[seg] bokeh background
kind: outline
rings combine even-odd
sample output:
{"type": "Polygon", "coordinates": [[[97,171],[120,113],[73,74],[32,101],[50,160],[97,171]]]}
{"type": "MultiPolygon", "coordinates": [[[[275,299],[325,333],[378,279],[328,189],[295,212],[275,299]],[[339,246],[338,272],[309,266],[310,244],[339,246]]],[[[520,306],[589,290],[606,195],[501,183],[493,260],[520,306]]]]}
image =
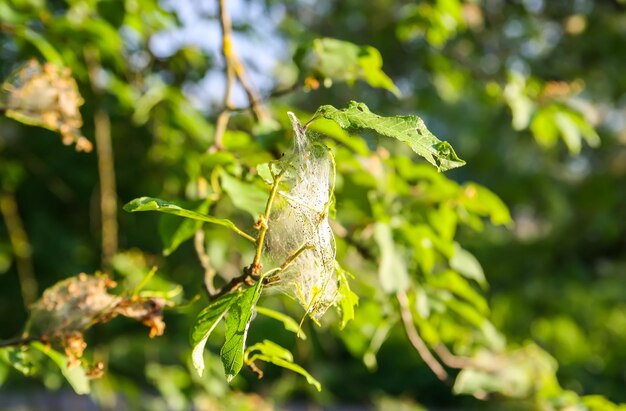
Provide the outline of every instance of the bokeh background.
{"type": "MultiPolygon", "coordinates": [[[[435,135],[450,142],[468,165],[445,174],[458,183],[474,181],[496,193],[509,209],[514,223],[507,226],[486,225],[482,231],[460,226],[455,239],[477,258],[488,281],[489,319],[513,346],[533,340],[557,361],[560,386],[582,395],[599,394],[615,402],[626,402],[626,37],[626,5],[623,1],[561,0],[314,1],[232,0],[225,2],[233,19],[234,45],[254,85],[275,119],[284,124],[288,107],[305,117],[324,103],[342,107],[350,100],[365,101],[373,112],[388,115],[418,113],[435,135]],[[314,38],[329,37],[377,48],[382,56],[383,68],[402,95],[333,72],[344,63],[331,61],[316,74],[299,57],[314,38]]],[[[101,177],[97,153],[79,153],[61,143],[56,133],[0,117],[0,191],[3,204],[0,226],[0,338],[19,336],[28,318],[28,306],[46,288],[68,276],[105,269],[119,278],[140,278],[155,264],[164,290],[180,287],[179,302],[189,301],[201,291],[203,271],[190,240],[166,258],[160,236],[164,224],[158,216],[124,214],[120,205],[143,194],[172,199],[195,198],[195,179],[211,166],[203,156],[213,139],[216,118],[223,106],[224,71],[217,1],[95,0],[6,0],[0,4],[0,79],[4,79],[31,58],[60,61],[71,69],[84,100],[82,135],[95,142],[99,120],[109,124],[116,182],[118,242],[109,256],[102,240],[101,177]]],[[[202,302],[165,312],[166,334],[150,340],[144,327],[121,319],[89,331],[90,355],[107,363],[106,376],[95,381],[90,406],[96,409],[246,409],[262,409],[276,404],[347,405],[386,409],[418,407],[461,409],[503,408],[498,395],[484,401],[452,393],[450,383],[440,382],[417,356],[401,329],[392,329],[376,356],[377,367],[367,367],[348,340],[351,332],[312,328],[309,341],[291,346],[300,360],[325,386],[319,394],[292,375],[270,368],[259,382],[250,372],[235,381],[235,388],[251,394],[232,392],[224,380],[217,355],[211,353],[211,372],[201,380],[190,372],[188,334],[202,302]]],[[[0,401],[15,407],[40,399],[35,408],[74,398],[57,371],[43,371],[39,378],[27,378],[0,361],[0,401]]],[[[288,145],[288,132],[265,132],[244,110],[235,112],[227,138],[236,157],[258,164],[280,155],[288,145]]],[[[224,273],[236,273],[246,258],[228,253],[230,245],[218,231],[208,252],[224,273]]],[[[260,318],[251,331],[252,340],[268,334],[289,345],[277,324],[260,318]]],[[[245,91],[237,85],[232,93],[235,107],[247,107],[245,91]]]]}

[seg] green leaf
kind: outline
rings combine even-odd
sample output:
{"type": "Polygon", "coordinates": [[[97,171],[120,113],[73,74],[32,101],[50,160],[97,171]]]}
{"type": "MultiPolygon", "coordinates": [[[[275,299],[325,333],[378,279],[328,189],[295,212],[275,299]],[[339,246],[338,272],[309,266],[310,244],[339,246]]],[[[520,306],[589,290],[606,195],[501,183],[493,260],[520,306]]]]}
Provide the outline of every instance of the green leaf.
{"type": "Polygon", "coordinates": [[[89,380],[84,370],[81,366],[77,365],[68,368],[68,358],[63,354],[39,342],[33,342],[31,346],[40,351],[52,359],[55,364],[59,367],[62,373],[77,394],[82,395],[90,393],[90,389],[89,380]]]}
{"type": "Polygon", "coordinates": [[[323,117],[335,121],[344,129],[361,129],[372,130],[383,136],[394,138],[407,144],[418,154],[437,167],[440,172],[462,166],[466,163],[457,156],[450,144],[435,137],[426,127],[423,121],[418,116],[403,116],[383,117],[371,112],[365,104],[351,101],[346,109],[337,109],[330,105],[321,106],[316,112],[315,117],[323,117]]]}
{"type": "Polygon", "coordinates": [[[257,360],[268,362],[295,372],[305,377],[308,383],[314,386],[319,391],[321,391],[321,384],[303,368],[293,362],[293,357],[290,351],[273,342],[265,339],[263,342],[255,344],[246,350],[246,363],[249,364],[257,360]],[[254,351],[259,351],[253,354],[254,351]]]}
{"type": "Polygon", "coordinates": [[[206,343],[210,335],[220,321],[228,311],[233,304],[242,294],[227,294],[214,301],[199,313],[191,335],[193,349],[192,354],[192,362],[198,373],[201,377],[204,369],[204,359],[203,354],[206,343]]]}
{"type": "Polygon", "coordinates": [[[349,321],[354,319],[354,307],[358,305],[359,297],[349,288],[348,276],[354,278],[354,276],[345,270],[336,262],[336,271],[338,278],[338,290],[339,298],[337,303],[341,314],[341,319],[340,328],[343,329],[349,321]]]}
{"type": "Polygon", "coordinates": [[[370,151],[365,140],[361,138],[356,138],[340,126],[335,122],[331,120],[320,118],[310,125],[309,129],[327,136],[341,144],[349,148],[349,149],[362,156],[369,156],[370,151]]]}
{"type": "Polygon", "coordinates": [[[227,173],[228,172],[223,172],[220,174],[221,178],[221,185],[223,189],[228,195],[236,208],[245,211],[251,215],[254,220],[258,219],[260,215],[264,213],[266,203],[268,196],[268,192],[251,183],[243,182],[227,173]]]}
{"type": "Polygon", "coordinates": [[[170,214],[223,226],[232,230],[243,237],[254,242],[255,239],[241,230],[230,220],[213,217],[189,210],[184,209],[176,205],[160,199],[151,197],[141,197],[130,201],[122,208],[128,212],[155,211],[170,214]]]}
{"type": "Polygon", "coordinates": [[[11,365],[16,370],[26,376],[33,376],[37,371],[37,367],[31,359],[30,351],[24,347],[8,347],[0,350],[0,356],[6,363],[11,365]]]}
{"type": "Polygon", "coordinates": [[[475,280],[481,287],[485,288],[488,286],[483,269],[478,260],[471,253],[464,249],[457,243],[455,243],[455,252],[449,262],[451,268],[463,275],[466,278],[475,280]]]}
{"type": "Polygon", "coordinates": [[[255,309],[257,313],[268,317],[274,319],[283,323],[285,329],[289,331],[294,332],[298,336],[304,340],[306,340],[306,336],[297,322],[292,318],[287,315],[277,311],[264,307],[257,306],[255,309]]]}
{"type": "Polygon", "coordinates": [[[226,335],[225,342],[220,353],[228,383],[238,374],[241,369],[243,364],[245,344],[249,326],[256,304],[261,293],[261,288],[262,281],[258,281],[256,285],[248,288],[239,294],[240,296],[234,305],[229,309],[229,314],[226,318],[226,335]]]}
{"type": "MultiPolygon", "coordinates": [[[[159,222],[159,232],[164,247],[163,254],[167,256],[174,252],[183,242],[194,236],[195,232],[202,227],[203,223],[202,221],[190,219],[177,219],[174,217],[169,217],[163,216],[159,222]]],[[[204,214],[208,211],[210,203],[208,199],[201,202],[193,211],[204,214]]]]}
{"type": "Polygon", "coordinates": [[[488,313],[489,309],[484,297],[480,294],[459,274],[453,271],[447,270],[446,271],[433,275],[429,276],[427,280],[428,285],[436,288],[448,290],[469,302],[481,313],[488,313]]]}
{"type": "Polygon", "coordinates": [[[270,357],[282,359],[286,361],[293,362],[293,356],[291,352],[285,348],[269,340],[264,340],[260,343],[257,343],[249,347],[246,351],[246,363],[254,361],[255,355],[260,355],[258,354],[249,355],[258,350],[260,354],[270,357]]]}
{"type": "Polygon", "coordinates": [[[47,41],[45,37],[38,33],[26,27],[16,29],[16,34],[20,35],[26,40],[30,42],[35,48],[37,48],[44,58],[48,61],[56,64],[60,66],[64,65],[63,59],[57,50],[47,41]]]}
{"type": "Polygon", "coordinates": [[[460,200],[467,210],[482,216],[488,216],[492,224],[499,225],[510,225],[512,221],[507,205],[494,193],[485,187],[471,182],[464,185],[462,195],[460,200]]]}
{"type": "Polygon", "coordinates": [[[406,290],[409,284],[409,278],[406,266],[403,258],[396,248],[396,244],[394,243],[392,229],[388,224],[377,222],[374,226],[374,238],[380,249],[381,253],[381,257],[379,265],[379,280],[383,291],[388,294],[406,290]]]}
{"type": "Polygon", "coordinates": [[[555,123],[559,129],[564,140],[570,152],[574,154],[579,154],[581,149],[581,142],[583,137],[591,147],[596,147],[600,144],[600,139],[595,131],[584,119],[580,114],[570,110],[562,110],[555,113],[554,118],[555,123]]]}
{"type": "Polygon", "coordinates": [[[260,164],[256,167],[257,173],[265,182],[266,183],[270,185],[273,184],[274,178],[270,170],[270,163],[263,163],[261,164],[260,164]]]}
{"type": "Polygon", "coordinates": [[[555,146],[559,133],[571,154],[578,154],[581,149],[583,139],[592,147],[597,147],[600,143],[600,138],[594,129],[580,113],[564,105],[553,103],[541,107],[534,115],[530,128],[537,142],[548,148],[555,146]]]}
{"type": "Polygon", "coordinates": [[[352,43],[330,38],[316,39],[310,44],[300,49],[294,58],[305,76],[314,76],[323,80],[345,81],[350,84],[357,80],[365,80],[370,86],[388,90],[398,97],[402,94],[390,78],[383,72],[382,67],[383,62],[381,54],[376,48],[369,46],[359,46],[352,43]]]}

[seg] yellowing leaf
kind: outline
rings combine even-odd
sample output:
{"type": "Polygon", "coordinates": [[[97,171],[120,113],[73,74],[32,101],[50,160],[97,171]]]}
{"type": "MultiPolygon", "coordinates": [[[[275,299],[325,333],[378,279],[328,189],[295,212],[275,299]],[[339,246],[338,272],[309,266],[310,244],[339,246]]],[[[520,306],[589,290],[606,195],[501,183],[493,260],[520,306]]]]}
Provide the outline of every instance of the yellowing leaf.
{"type": "Polygon", "coordinates": [[[336,271],[338,278],[339,285],[338,286],[338,294],[339,294],[337,303],[341,314],[341,319],[340,328],[343,329],[349,321],[354,319],[354,307],[359,303],[359,297],[350,289],[348,279],[349,273],[336,263],[336,271]]]}

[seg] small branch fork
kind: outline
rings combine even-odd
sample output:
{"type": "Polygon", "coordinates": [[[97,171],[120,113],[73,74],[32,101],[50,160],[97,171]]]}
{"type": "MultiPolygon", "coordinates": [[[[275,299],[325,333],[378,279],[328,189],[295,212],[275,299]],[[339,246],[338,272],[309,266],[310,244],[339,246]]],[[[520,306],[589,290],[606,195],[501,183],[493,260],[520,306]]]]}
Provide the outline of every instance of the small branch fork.
{"type": "MultiPolygon", "coordinates": [[[[258,94],[248,79],[244,66],[234,50],[232,35],[232,22],[226,6],[226,0],[218,0],[219,19],[222,36],[222,53],[225,63],[225,73],[226,81],[224,97],[224,108],[219,114],[217,119],[213,145],[209,148],[210,152],[224,150],[223,140],[230,119],[231,113],[235,110],[232,99],[233,86],[237,80],[244,89],[252,110],[257,121],[262,122],[269,118],[258,94]]],[[[200,228],[196,233],[194,239],[195,249],[205,273],[204,278],[205,287],[210,299],[214,299],[237,287],[244,281],[248,282],[260,273],[260,254],[267,229],[266,222],[269,217],[266,209],[266,215],[259,220],[260,231],[255,241],[257,249],[253,263],[250,269],[245,270],[243,275],[234,279],[218,292],[214,285],[215,270],[211,265],[205,247],[205,238],[204,231],[200,228]]],[[[271,208],[271,202],[276,189],[268,202],[268,208],[271,208]]],[[[203,194],[199,182],[199,195],[203,194]]],[[[277,181],[275,187],[279,186],[277,181]]]]}
{"type": "Polygon", "coordinates": [[[400,306],[400,313],[407,337],[427,365],[439,379],[443,381],[448,379],[448,375],[443,367],[431,353],[424,342],[419,335],[415,327],[410,309],[407,295],[403,292],[397,292],[396,296],[400,306]]]}
{"type": "MultiPolygon", "coordinates": [[[[432,355],[423,339],[420,337],[416,328],[409,304],[408,298],[405,292],[397,292],[396,296],[399,303],[402,322],[407,336],[410,342],[427,365],[440,380],[444,381],[448,379],[448,374],[438,360],[432,355]]],[[[434,350],[444,364],[449,367],[455,369],[460,369],[468,367],[473,367],[485,370],[492,370],[496,368],[489,364],[483,364],[469,357],[457,356],[450,352],[446,346],[440,343],[434,347],[434,350]]]]}
{"type": "Polygon", "coordinates": [[[278,191],[279,184],[282,178],[284,170],[279,173],[274,175],[272,171],[274,181],[270,190],[264,213],[255,224],[255,228],[259,229],[255,242],[255,254],[252,262],[250,266],[244,268],[242,275],[234,278],[218,291],[209,289],[209,299],[214,300],[222,296],[239,288],[244,284],[251,285],[272,273],[271,277],[277,275],[284,270],[303,252],[311,246],[306,245],[302,246],[291,255],[287,259],[278,269],[271,270],[263,275],[260,274],[262,267],[260,262],[265,241],[266,234],[269,227],[268,224],[273,203],[278,191]]]}
{"type": "Polygon", "coordinates": [[[225,63],[225,67],[226,85],[224,99],[224,108],[217,117],[216,128],[214,139],[214,143],[210,150],[223,150],[223,138],[232,112],[235,111],[232,100],[232,90],[236,79],[240,83],[245,92],[250,104],[252,110],[256,119],[261,122],[267,119],[268,115],[257,92],[248,79],[245,68],[234,50],[232,36],[232,22],[226,6],[226,0],[218,0],[219,17],[222,36],[222,53],[225,63]]]}

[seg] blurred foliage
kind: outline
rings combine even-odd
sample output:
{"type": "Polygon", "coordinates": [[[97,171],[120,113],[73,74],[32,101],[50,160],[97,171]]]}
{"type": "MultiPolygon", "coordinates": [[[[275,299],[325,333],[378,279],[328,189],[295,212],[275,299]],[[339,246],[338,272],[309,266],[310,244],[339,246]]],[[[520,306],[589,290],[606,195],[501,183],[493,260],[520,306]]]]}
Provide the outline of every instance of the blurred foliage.
{"type": "MultiPolygon", "coordinates": [[[[626,399],[626,299],[622,292],[626,274],[626,112],[623,67],[626,39],[626,5],[619,1],[445,0],[419,1],[225,1],[233,16],[233,50],[243,55],[241,65],[261,89],[271,121],[260,121],[247,109],[233,109],[220,145],[215,139],[224,105],[223,82],[209,83],[211,76],[222,76],[225,64],[217,36],[220,16],[216,1],[96,0],[6,0],[0,8],[0,113],[0,220],[1,338],[28,337],[27,320],[40,318],[42,300],[79,273],[104,271],[120,285],[108,297],[168,301],[164,308],[165,334],[149,340],[143,327],[118,319],[77,330],[88,345],[83,357],[68,349],[77,339],[37,342],[21,348],[0,348],[0,391],[59,390],[67,379],[78,392],[85,392],[86,374],[72,363],[71,353],[99,377],[90,381],[91,396],[101,409],[270,409],[276,404],[305,401],[325,405],[350,403],[382,409],[421,409],[425,407],[573,410],[621,410],[626,399]],[[199,314],[208,304],[205,279],[214,270],[218,289],[239,276],[256,254],[245,235],[233,235],[231,224],[250,237],[273,178],[266,164],[289,152],[293,138],[287,110],[306,122],[323,105],[322,116],[307,128],[333,153],[337,174],[333,199],[327,210],[336,241],[336,267],[344,299],[321,319],[321,328],[311,321],[301,323],[306,340],[296,338],[304,309],[281,293],[262,294],[248,333],[247,351],[233,361],[249,365],[228,385],[218,353],[220,342],[232,337],[235,314],[214,326],[200,351],[205,372],[199,378],[189,336],[199,314]],[[432,154],[461,167],[442,174],[414,154],[420,149],[386,137],[375,121],[363,125],[342,109],[352,100],[365,102],[372,115],[391,117],[418,113],[429,129],[417,127],[417,138],[435,135],[450,144],[432,147],[432,154]],[[110,134],[118,205],[142,195],[153,197],[138,206],[179,215],[117,212],[119,248],[111,261],[103,260],[102,167],[104,147],[101,138],[110,134]],[[247,42],[265,36],[268,24],[282,48],[272,72],[257,73],[267,48],[247,42]],[[55,132],[84,151],[95,140],[92,153],[78,153],[58,143],[55,132]],[[454,384],[439,382],[423,349],[445,366],[436,374],[454,384]],[[190,34],[207,27],[215,31],[199,40],[190,34]]],[[[239,106],[254,103],[235,87],[239,106]]],[[[428,157],[443,169],[454,168],[428,157]]]]}

